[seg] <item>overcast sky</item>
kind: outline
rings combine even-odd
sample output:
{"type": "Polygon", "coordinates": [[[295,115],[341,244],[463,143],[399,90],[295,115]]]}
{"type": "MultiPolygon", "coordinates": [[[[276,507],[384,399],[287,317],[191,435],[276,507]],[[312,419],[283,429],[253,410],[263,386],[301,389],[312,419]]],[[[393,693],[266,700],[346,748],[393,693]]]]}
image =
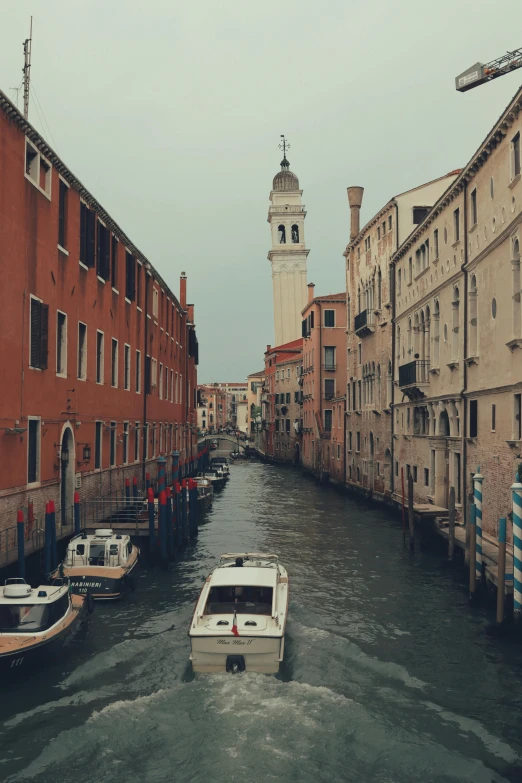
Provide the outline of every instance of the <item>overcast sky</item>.
{"type": "Polygon", "coordinates": [[[12,99],[21,79],[22,45],[33,13],[33,97],[29,119],[153,264],[175,292],[179,291],[179,274],[187,271],[189,302],[194,302],[200,350],[199,382],[243,380],[247,374],[262,369],[265,345],[273,342],[273,315],[267,215],[272,179],[280,165],[279,135],[284,132],[292,143],[288,158],[300,181],[307,212],[305,235],[309,250],[308,275],[318,295],[339,291],[344,287],[343,251],[350,236],[346,186],[364,185],[362,225],[392,196],[465,164],[522,82],[522,70],[464,94],[455,92],[454,77],[477,61],[486,62],[522,45],[522,2],[505,0],[498,6],[484,0],[439,0],[434,5],[413,0],[262,0],[149,0],[140,4],[131,0],[56,0],[3,2],[0,19],[0,88],[12,99]],[[37,97],[52,136],[37,111],[37,97]]]}

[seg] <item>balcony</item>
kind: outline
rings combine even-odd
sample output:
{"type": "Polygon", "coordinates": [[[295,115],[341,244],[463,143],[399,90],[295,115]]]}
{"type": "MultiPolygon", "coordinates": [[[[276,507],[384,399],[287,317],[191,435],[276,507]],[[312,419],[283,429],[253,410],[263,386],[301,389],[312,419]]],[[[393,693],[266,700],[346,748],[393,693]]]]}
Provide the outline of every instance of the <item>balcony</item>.
{"type": "Polygon", "coordinates": [[[425,396],[423,389],[429,386],[429,375],[430,363],[426,360],[414,360],[399,367],[399,386],[410,399],[418,399],[425,396]]]}
{"type": "Polygon", "coordinates": [[[356,315],[354,321],[354,328],[357,335],[361,337],[374,332],[374,315],[373,311],[367,309],[356,315]]]}
{"type": "Polygon", "coordinates": [[[337,365],[336,364],[331,362],[326,362],[328,363],[323,364],[323,370],[326,371],[334,371],[337,369],[337,365]]]}

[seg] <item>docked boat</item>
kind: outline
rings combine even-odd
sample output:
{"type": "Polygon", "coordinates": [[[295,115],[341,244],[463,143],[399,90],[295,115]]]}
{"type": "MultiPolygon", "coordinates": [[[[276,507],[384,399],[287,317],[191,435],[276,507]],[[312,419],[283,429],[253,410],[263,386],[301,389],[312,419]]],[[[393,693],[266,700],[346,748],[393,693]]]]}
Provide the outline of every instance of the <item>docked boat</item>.
{"type": "Polygon", "coordinates": [[[138,563],[139,550],[132,542],[129,535],[117,534],[110,529],[97,529],[94,534],[83,533],[71,539],[68,545],[65,559],[53,576],[61,575],[69,578],[73,594],[90,595],[96,600],[114,600],[120,598],[128,588],[133,588],[132,574],[138,563]]]}
{"type": "Polygon", "coordinates": [[[287,573],[275,554],[251,553],[229,553],[221,556],[219,565],[207,578],[199,595],[189,629],[191,648],[190,658],[194,672],[246,672],[277,673],[284,654],[284,640],[288,608],[289,581],[287,573]]]}
{"type": "Polygon", "coordinates": [[[210,465],[211,469],[215,469],[222,471],[226,480],[230,479],[230,469],[228,465],[227,459],[224,457],[211,458],[210,465]]]}
{"type": "Polygon", "coordinates": [[[56,655],[78,629],[85,617],[86,596],[70,595],[67,579],[57,579],[55,584],[33,588],[22,579],[7,579],[4,586],[0,588],[0,671],[3,675],[25,670],[35,662],[54,659],[56,655]]]}
{"type": "Polygon", "coordinates": [[[198,506],[205,508],[212,503],[214,493],[211,482],[208,478],[200,477],[196,477],[195,479],[197,486],[197,493],[198,506]]]}
{"type": "Polygon", "coordinates": [[[211,483],[214,492],[220,491],[224,487],[225,481],[224,477],[221,471],[218,471],[211,468],[207,468],[204,472],[198,472],[196,479],[203,478],[208,479],[211,483]]]}

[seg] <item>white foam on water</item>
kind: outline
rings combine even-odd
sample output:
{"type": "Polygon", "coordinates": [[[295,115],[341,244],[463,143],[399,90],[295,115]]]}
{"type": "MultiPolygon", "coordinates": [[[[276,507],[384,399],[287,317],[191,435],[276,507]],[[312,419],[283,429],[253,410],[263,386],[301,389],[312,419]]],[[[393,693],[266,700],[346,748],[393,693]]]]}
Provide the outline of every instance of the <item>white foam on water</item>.
{"type": "Polygon", "coordinates": [[[442,719],[451,724],[456,724],[465,733],[463,736],[470,733],[476,736],[483,744],[486,749],[492,754],[511,764],[520,760],[520,756],[516,753],[512,747],[492,734],[479,722],[473,719],[458,715],[432,702],[423,702],[429,709],[436,712],[442,719]]]}

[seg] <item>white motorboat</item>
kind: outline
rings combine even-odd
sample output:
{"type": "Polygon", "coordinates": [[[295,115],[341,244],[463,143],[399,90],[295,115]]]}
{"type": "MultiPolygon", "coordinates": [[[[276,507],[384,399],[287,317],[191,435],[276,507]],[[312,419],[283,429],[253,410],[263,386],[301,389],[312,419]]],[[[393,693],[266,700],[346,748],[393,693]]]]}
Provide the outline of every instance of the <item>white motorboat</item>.
{"type": "Polygon", "coordinates": [[[64,576],[69,578],[72,592],[81,595],[90,594],[95,600],[113,600],[122,597],[128,587],[133,588],[131,574],[138,564],[139,550],[131,541],[130,536],[116,533],[109,529],[97,529],[94,534],[83,533],[72,538],[68,545],[65,559],[53,576],[64,576]]]}
{"type": "Polygon", "coordinates": [[[219,565],[207,578],[198,599],[189,629],[191,648],[190,658],[195,672],[236,672],[245,671],[267,673],[276,673],[283,658],[285,632],[288,609],[289,582],[287,573],[275,554],[251,553],[229,553],[221,556],[219,565]]]}
{"type": "Polygon", "coordinates": [[[198,495],[197,496],[198,503],[204,508],[212,502],[214,493],[211,482],[209,479],[201,477],[196,477],[195,479],[197,486],[198,495]]]}

